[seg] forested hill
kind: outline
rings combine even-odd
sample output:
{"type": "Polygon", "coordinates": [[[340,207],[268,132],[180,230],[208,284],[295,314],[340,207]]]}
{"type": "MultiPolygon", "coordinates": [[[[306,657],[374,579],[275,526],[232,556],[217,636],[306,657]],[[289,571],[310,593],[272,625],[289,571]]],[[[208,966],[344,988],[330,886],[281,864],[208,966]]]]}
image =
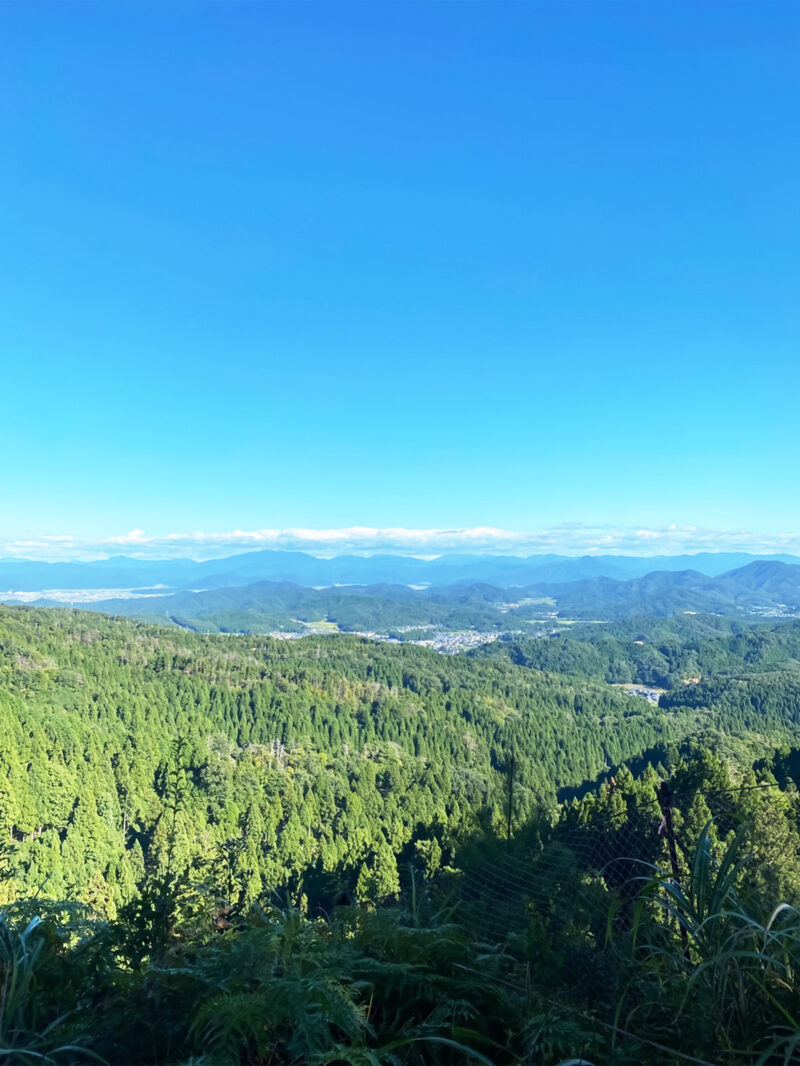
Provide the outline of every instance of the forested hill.
{"type": "Polygon", "coordinates": [[[380,645],[355,637],[311,638],[301,641],[201,636],[77,612],[0,608],[0,838],[10,844],[13,875],[0,890],[9,898],[37,889],[58,897],[87,898],[108,908],[126,897],[145,867],[164,860],[164,813],[176,740],[183,745],[179,761],[185,778],[183,849],[209,851],[255,826],[270,846],[248,857],[254,883],[281,883],[310,869],[348,870],[366,893],[370,877],[396,878],[396,856],[415,841],[458,833],[483,809],[499,818],[504,764],[510,751],[518,753],[521,809],[553,800],[557,789],[595,778],[601,771],[689,731],[699,712],[662,712],[605,686],[545,676],[503,661],[480,662],[444,657],[421,647],[380,645]]]}
{"type": "Polygon", "coordinates": [[[581,625],[543,639],[525,639],[499,642],[481,647],[470,653],[477,658],[508,658],[514,663],[535,669],[620,684],[633,683],[670,689],[697,682],[708,677],[747,677],[777,670],[800,676],[800,620],[748,624],[717,616],[686,615],[675,618],[637,618],[604,626],[581,625]]]}
{"type": "Polygon", "coordinates": [[[695,570],[677,571],[654,571],[643,576],[623,581],[601,577],[560,584],[536,584],[528,592],[552,598],[561,616],[578,619],[623,619],[638,615],[672,616],[683,613],[700,612],[739,616],[763,612],[792,615],[800,614],[800,566],[774,561],[757,561],[714,577],[709,577],[695,570]]]}
{"type": "Polygon", "coordinates": [[[127,898],[144,872],[167,861],[166,812],[179,793],[179,846],[186,861],[195,853],[214,854],[229,842],[251,893],[314,874],[335,873],[360,894],[385,893],[397,882],[397,861],[411,848],[416,853],[503,818],[505,772],[510,754],[516,758],[515,804],[520,818],[539,804],[552,805],[558,789],[594,780],[601,772],[708,726],[793,738],[797,725],[800,684],[782,674],[750,705],[715,690],[660,709],[603,684],[546,674],[507,661],[444,657],[420,647],[386,645],[346,636],[287,641],[248,637],[202,636],[79,612],[0,607],[0,832],[9,873],[0,890],[9,899],[35,890],[59,898],[83,898],[108,911],[127,898]]]}
{"type": "MultiPolygon", "coordinates": [[[[137,617],[154,622],[172,624],[202,632],[238,632],[303,631],[308,623],[326,622],[344,631],[391,633],[404,628],[432,626],[446,630],[502,631],[508,627],[510,617],[506,603],[516,596],[493,586],[477,584],[440,588],[420,589],[394,584],[324,588],[309,588],[287,582],[258,582],[248,586],[138,598],[99,601],[94,607],[106,613],[137,617]]],[[[514,613],[512,626],[524,633],[541,629],[541,623],[514,613]]]]}
{"type": "MultiPolygon", "coordinates": [[[[800,939],[778,902],[797,899],[797,795],[800,677],[780,656],[792,646],[769,634],[757,647],[774,668],[739,677],[712,670],[695,685],[678,684],[655,706],[598,680],[541,672],[503,657],[479,659],[343,635],[283,641],[249,636],[206,636],[83,612],[2,607],[0,625],[0,969],[22,977],[10,1017],[11,1058],[84,1063],[97,1050],[108,1063],[195,1062],[211,1048],[213,1062],[358,1063],[562,1062],[602,1043],[625,1007],[625,1026],[651,1043],[655,1054],[594,1055],[592,1061],[663,1065],[664,1037],[711,1063],[720,1048],[747,1047],[751,1066],[789,1061],[756,1057],[797,998],[784,960],[800,958],[800,939]],[[737,957],[757,961],[747,992],[747,1019],[727,1023],[734,995],[716,993],[730,953],[713,945],[705,997],[686,1005],[686,956],[658,879],[646,873],[667,860],[655,788],[665,775],[675,790],[682,876],[698,833],[702,844],[692,868],[712,873],[708,855],[734,854],[739,807],[750,821],[753,861],[741,866],[742,891],[758,905],[733,921],[737,957]],[[641,943],[666,945],[643,955],[630,919],[637,893],[649,899],[641,943]],[[640,989],[653,983],[655,960],[657,1015],[641,1012],[640,989]],[[538,1034],[555,1002],[557,1043],[540,1045],[538,1034]],[[776,983],[763,982],[765,946],[774,943],[776,983]],[[585,1019],[579,1030],[561,1002],[585,1019]],[[420,1053],[393,1053],[421,1040],[420,1053]]],[[[705,624],[732,656],[744,652],[749,636],[709,619],[705,624]]],[[[733,876],[724,858],[726,924],[739,906],[733,876]]],[[[701,921],[688,960],[703,975],[706,921],[701,921]]],[[[692,875],[688,900],[715,895],[692,875]]],[[[663,621],[641,622],[654,640],[663,621]]]]}

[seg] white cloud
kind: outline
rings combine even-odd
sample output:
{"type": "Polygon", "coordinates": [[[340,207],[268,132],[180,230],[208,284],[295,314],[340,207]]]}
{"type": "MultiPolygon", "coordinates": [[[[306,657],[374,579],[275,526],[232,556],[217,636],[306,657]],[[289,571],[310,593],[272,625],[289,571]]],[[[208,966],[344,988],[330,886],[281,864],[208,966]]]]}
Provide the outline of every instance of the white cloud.
{"type": "Polygon", "coordinates": [[[78,559],[99,558],[122,552],[141,558],[212,558],[244,551],[265,549],[298,550],[320,555],[385,552],[429,556],[454,552],[531,555],[551,552],[570,555],[606,553],[640,555],[692,553],[700,551],[746,551],[756,553],[800,553],[800,533],[763,534],[744,530],[733,531],[674,524],[651,528],[615,527],[570,522],[539,530],[510,530],[489,526],[419,529],[359,526],[332,529],[292,528],[149,534],[140,528],[110,538],[81,540],[68,535],[44,535],[29,539],[0,541],[0,556],[14,556],[35,559],[78,559]]]}
{"type": "Polygon", "coordinates": [[[124,535],[108,538],[107,544],[126,545],[149,544],[150,540],[142,529],[135,529],[124,535]]]}

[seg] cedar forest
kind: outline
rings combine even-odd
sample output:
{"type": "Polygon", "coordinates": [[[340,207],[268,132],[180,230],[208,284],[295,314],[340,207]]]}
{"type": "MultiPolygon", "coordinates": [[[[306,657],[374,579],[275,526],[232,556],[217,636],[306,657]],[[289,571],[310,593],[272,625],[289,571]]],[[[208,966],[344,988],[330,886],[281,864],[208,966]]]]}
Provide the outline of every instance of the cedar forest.
{"type": "Polygon", "coordinates": [[[800,1028],[795,972],[800,958],[800,809],[795,782],[800,771],[800,628],[793,622],[746,625],[711,617],[637,619],[542,640],[501,641],[458,656],[342,635],[284,641],[258,636],[206,636],[78,611],[0,607],[0,967],[0,1058],[9,1062],[328,1064],[593,1063],[796,1062],[800,1028]],[[630,695],[620,682],[662,685],[658,705],[630,695]]]}

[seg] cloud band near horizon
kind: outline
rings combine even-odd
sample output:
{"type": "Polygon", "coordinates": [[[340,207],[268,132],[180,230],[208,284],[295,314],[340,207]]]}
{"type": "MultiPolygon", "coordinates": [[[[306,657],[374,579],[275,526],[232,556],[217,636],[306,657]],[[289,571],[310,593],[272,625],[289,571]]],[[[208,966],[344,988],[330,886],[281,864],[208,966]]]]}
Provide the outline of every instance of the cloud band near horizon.
{"type": "Polygon", "coordinates": [[[94,559],[120,554],[141,558],[182,558],[207,559],[247,551],[265,549],[302,551],[317,555],[366,554],[384,553],[433,556],[455,552],[484,554],[529,555],[551,553],[569,555],[596,554],[665,555],[701,552],[739,551],[757,554],[800,553],[800,533],[764,534],[746,530],[720,530],[691,525],[671,525],[651,528],[615,527],[564,522],[548,529],[515,531],[485,526],[462,528],[417,529],[356,526],[334,529],[295,528],[174,533],[151,535],[138,528],[126,534],[95,539],[74,537],[69,535],[44,535],[27,539],[0,539],[0,556],[44,561],[94,559]]]}

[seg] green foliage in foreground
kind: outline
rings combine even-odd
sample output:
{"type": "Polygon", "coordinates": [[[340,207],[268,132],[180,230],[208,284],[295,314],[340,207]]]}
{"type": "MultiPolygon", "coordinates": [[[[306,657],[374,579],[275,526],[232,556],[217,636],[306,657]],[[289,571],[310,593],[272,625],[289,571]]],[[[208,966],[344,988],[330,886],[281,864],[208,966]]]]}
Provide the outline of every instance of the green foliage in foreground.
{"type": "Polygon", "coordinates": [[[745,858],[746,833],[740,829],[716,863],[709,823],[700,834],[683,884],[663,873],[656,874],[644,890],[637,907],[635,952],[644,959],[645,976],[634,973],[641,983],[638,1015],[650,1032],[660,1027],[665,1041],[680,1033],[681,1046],[710,1047],[725,1054],[746,1057],[749,1051],[760,1062],[791,1061],[800,1042],[800,1002],[797,997],[800,960],[800,911],[783,901],[769,911],[762,900],[754,900],[739,889],[745,858]],[[647,904],[665,916],[664,923],[642,920],[647,904]],[[676,951],[675,926],[682,932],[683,951],[676,951]]]}
{"type": "MultiPolygon", "coordinates": [[[[684,1061],[770,1066],[795,1062],[800,1040],[797,970],[800,960],[800,915],[791,905],[770,900],[751,877],[749,834],[743,827],[724,843],[711,822],[702,829],[681,879],[641,863],[634,896],[588,870],[573,882],[570,900],[554,910],[530,902],[528,921],[494,941],[481,940],[460,918],[453,887],[412,877],[402,901],[375,908],[343,907],[313,919],[293,906],[255,905],[240,913],[213,892],[173,881],[150,882],[116,922],[68,907],[45,906],[42,919],[23,916],[30,905],[19,904],[0,920],[0,1061],[76,1064],[101,1059],[112,1064],[246,1066],[452,1066],[472,1062],[498,1066],[571,1063],[664,1066],[684,1061]],[[583,911],[601,919],[594,934],[578,917],[583,911]],[[591,950],[592,974],[583,973],[587,947],[591,950]]],[[[554,860],[564,845],[544,842],[538,858],[554,860]]],[[[498,857],[504,843],[485,841],[498,857]]]]}

